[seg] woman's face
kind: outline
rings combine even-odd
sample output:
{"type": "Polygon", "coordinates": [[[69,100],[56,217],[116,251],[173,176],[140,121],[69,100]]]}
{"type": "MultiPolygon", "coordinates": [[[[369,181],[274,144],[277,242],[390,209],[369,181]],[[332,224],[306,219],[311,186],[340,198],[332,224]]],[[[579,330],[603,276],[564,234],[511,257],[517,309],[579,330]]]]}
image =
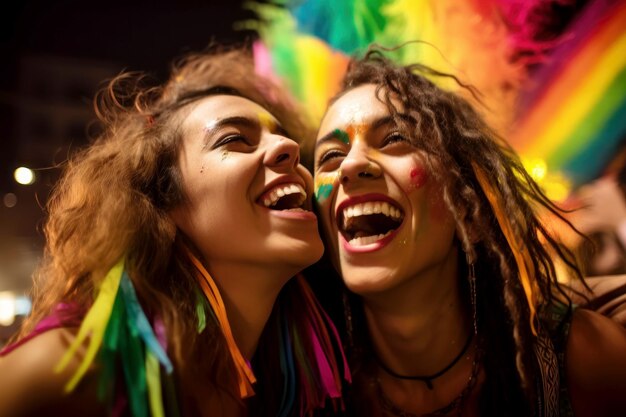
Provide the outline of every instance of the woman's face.
{"type": "Polygon", "coordinates": [[[312,176],[299,162],[299,145],[287,136],[277,120],[261,106],[245,98],[227,95],[209,96],[198,102],[182,122],[183,139],[179,152],[178,163],[186,201],[171,213],[176,224],[201,252],[209,266],[214,263],[282,268],[286,265],[297,271],[319,259],[324,250],[318,233],[316,216],[311,212],[312,176]]]}
{"type": "MultiPolygon", "coordinates": [[[[375,97],[375,85],[367,84],[356,88],[344,94],[329,107],[319,130],[315,152],[315,193],[328,248],[348,288],[358,294],[376,293],[393,287],[429,269],[444,267],[447,263],[455,261],[453,242],[455,227],[452,217],[443,200],[440,186],[426,167],[423,153],[412,145],[393,120],[386,105],[375,97]]],[[[401,104],[394,100],[395,106],[406,121],[401,104]]]]}

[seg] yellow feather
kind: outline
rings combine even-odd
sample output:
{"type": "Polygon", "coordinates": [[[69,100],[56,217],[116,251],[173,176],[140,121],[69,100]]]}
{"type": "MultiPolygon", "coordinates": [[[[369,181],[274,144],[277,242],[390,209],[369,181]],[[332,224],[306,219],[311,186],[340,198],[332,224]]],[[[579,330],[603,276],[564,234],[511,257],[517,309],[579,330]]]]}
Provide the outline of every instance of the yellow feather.
{"type": "Polygon", "coordinates": [[[148,389],[149,403],[152,417],[164,417],[165,415],[163,408],[163,404],[162,397],[160,379],[160,367],[159,362],[155,355],[149,350],[146,351],[146,381],[148,389]]]}
{"type": "Polygon", "coordinates": [[[118,262],[106,275],[100,287],[98,294],[93,304],[83,321],[76,337],[61,360],[55,368],[55,372],[59,373],[66,368],[72,358],[76,353],[77,349],[81,346],[88,336],[90,336],[87,349],[83,359],[77,370],[65,387],[65,392],[71,392],[85,374],[92,363],[101,345],[108,322],[110,317],[121,279],[124,266],[124,260],[122,257],[118,262]]]}
{"type": "Polygon", "coordinates": [[[537,333],[535,323],[536,312],[534,295],[532,281],[534,273],[533,269],[533,265],[528,253],[516,237],[511,224],[508,219],[506,212],[502,204],[502,198],[489,181],[487,176],[483,170],[477,165],[473,163],[472,165],[478,181],[482,188],[491,206],[502,231],[511,249],[518,267],[520,281],[524,290],[530,311],[530,323],[532,332],[536,337],[537,333]]]}

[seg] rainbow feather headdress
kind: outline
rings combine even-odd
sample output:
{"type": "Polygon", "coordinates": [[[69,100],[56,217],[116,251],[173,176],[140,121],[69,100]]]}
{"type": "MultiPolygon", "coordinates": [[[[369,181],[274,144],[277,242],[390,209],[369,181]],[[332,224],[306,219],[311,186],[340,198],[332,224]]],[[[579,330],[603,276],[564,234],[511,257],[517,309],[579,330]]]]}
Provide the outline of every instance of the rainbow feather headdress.
{"type": "MultiPolygon", "coordinates": [[[[259,32],[262,40],[256,48],[259,71],[276,75],[309,110],[312,122],[318,122],[325,109],[328,99],[334,95],[345,70],[348,55],[362,53],[371,42],[386,47],[395,47],[408,42],[419,41],[391,52],[390,56],[400,64],[419,63],[458,76],[460,80],[477,88],[485,105],[477,106],[490,124],[506,138],[521,155],[529,172],[552,199],[564,200],[571,188],[598,177],[626,134],[626,0],[590,0],[582,3],[571,0],[474,0],[463,2],[452,0],[365,0],[345,1],[323,0],[307,1],[275,0],[273,4],[253,3],[248,5],[262,18],[255,22],[246,22],[246,26],[259,32]],[[554,10],[563,10],[563,15],[573,15],[568,21],[554,10]]],[[[458,89],[451,81],[433,80],[446,89],[458,89]]],[[[460,91],[471,101],[472,97],[460,91]]]]}

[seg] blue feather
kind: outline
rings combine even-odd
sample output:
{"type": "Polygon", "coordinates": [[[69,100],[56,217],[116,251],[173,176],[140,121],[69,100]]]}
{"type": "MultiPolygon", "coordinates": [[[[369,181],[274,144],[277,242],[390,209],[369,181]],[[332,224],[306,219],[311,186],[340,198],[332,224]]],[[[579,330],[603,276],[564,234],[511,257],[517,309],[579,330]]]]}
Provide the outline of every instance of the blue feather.
{"type": "Polygon", "coordinates": [[[165,352],[159,343],[147,318],[140,305],[131,281],[125,270],[121,280],[121,286],[122,292],[125,302],[126,310],[129,317],[129,323],[132,323],[132,327],[137,331],[145,343],[147,348],[156,356],[164,367],[167,373],[173,372],[173,365],[165,352]]]}

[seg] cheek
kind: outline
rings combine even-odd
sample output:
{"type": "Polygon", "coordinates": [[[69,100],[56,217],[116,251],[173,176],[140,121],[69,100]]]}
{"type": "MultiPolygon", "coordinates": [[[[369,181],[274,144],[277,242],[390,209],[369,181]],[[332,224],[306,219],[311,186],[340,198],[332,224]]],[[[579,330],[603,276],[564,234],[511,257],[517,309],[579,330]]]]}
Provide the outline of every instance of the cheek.
{"type": "Polygon", "coordinates": [[[339,182],[339,171],[332,173],[320,173],[315,176],[315,181],[314,188],[315,198],[318,204],[323,205],[324,203],[332,194],[339,182]]]}
{"type": "Polygon", "coordinates": [[[447,223],[452,221],[452,216],[444,200],[443,195],[443,187],[437,184],[432,184],[429,188],[428,192],[430,197],[429,200],[430,218],[435,222],[440,224],[447,223]]]}
{"type": "Polygon", "coordinates": [[[405,178],[405,191],[409,194],[415,191],[422,189],[427,182],[430,176],[426,169],[421,165],[414,165],[409,168],[405,178]]]}
{"type": "Polygon", "coordinates": [[[418,189],[422,187],[426,182],[428,178],[428,174],[424,168],[420,166],[411,169],[409,173],[409,184],[412,189],[418,189]]]}
{"type": "Polygon", "coordinates": [[[419,197],[425,203],[429,218],[434,222],[440,224],[448,222],[451,218],[451,215],[443,197],[443,186],[436,181],[422,164],[418,163],[413,165],[409,168],[405,178],[405,186],[407,195],[412,194],[419,197]]]}

